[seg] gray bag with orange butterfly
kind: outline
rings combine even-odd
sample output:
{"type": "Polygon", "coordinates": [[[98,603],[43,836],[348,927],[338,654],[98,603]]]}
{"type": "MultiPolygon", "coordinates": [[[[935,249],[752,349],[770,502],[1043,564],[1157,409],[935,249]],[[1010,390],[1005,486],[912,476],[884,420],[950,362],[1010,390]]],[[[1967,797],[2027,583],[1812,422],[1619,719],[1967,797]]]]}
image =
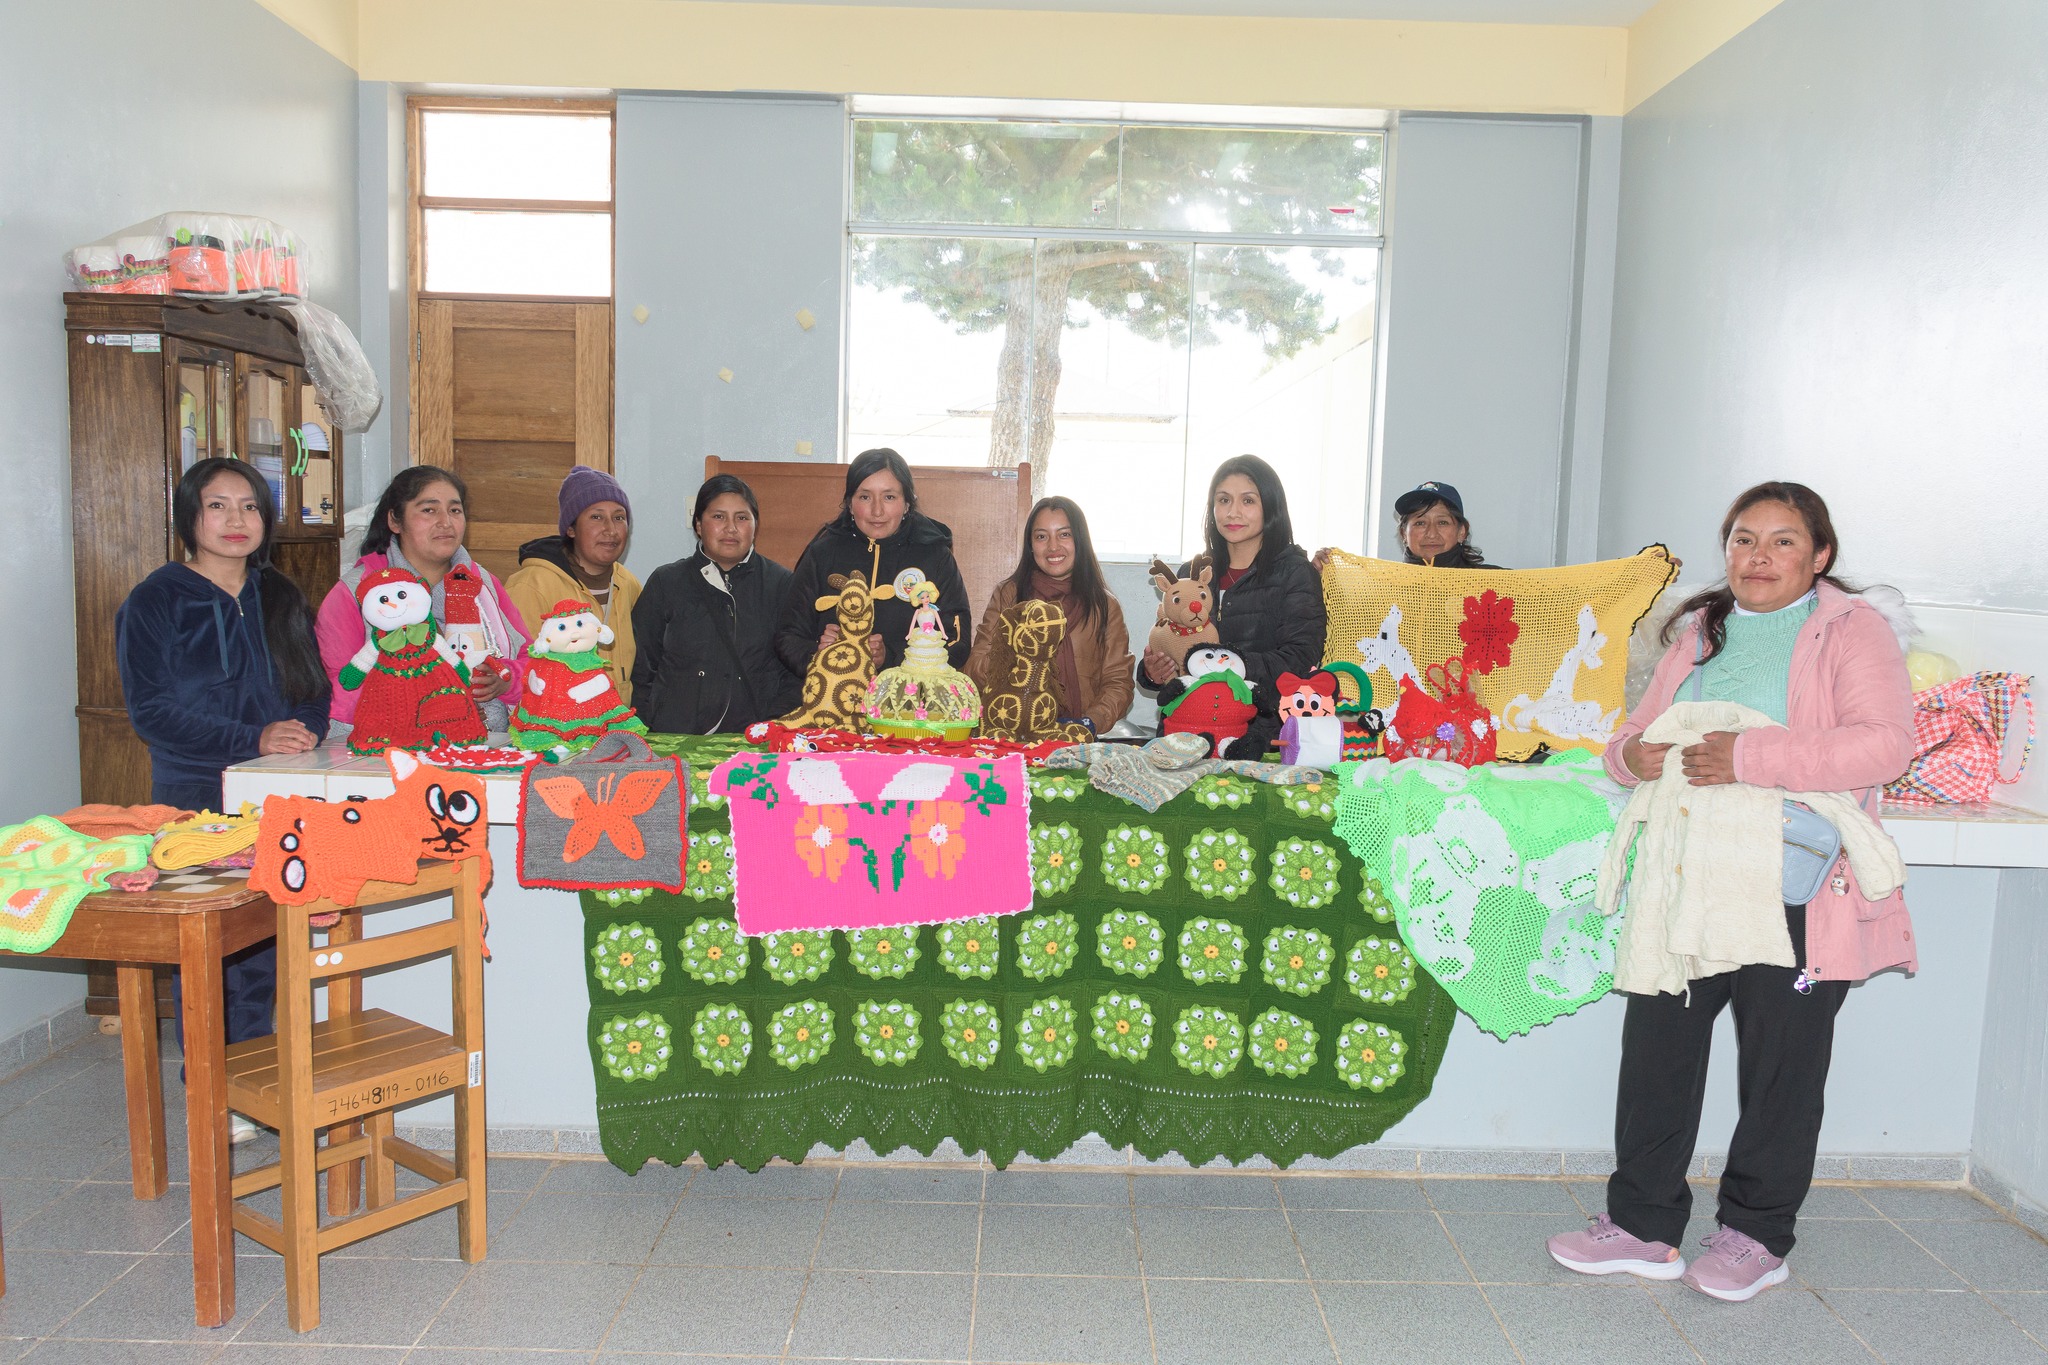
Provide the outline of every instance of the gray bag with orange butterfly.
{"type": "Polygon", "coordinates": [[[522,886],[572,890],[655,889],[680,893],[685,881],[687,784],[679,758],[657,756],[637,733],[612,731],[603,736],[586,751],[560,764],[530,766],[523,777],[518,832],[518,878],[522,886]]]}

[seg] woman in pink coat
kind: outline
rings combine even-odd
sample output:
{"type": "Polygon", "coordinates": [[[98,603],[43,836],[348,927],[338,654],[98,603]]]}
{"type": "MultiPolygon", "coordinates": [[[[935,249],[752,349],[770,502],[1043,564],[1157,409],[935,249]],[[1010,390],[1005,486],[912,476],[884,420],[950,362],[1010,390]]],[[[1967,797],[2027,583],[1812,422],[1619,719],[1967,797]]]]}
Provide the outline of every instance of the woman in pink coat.
{"type": "MultiPolygon", "coordinates": [[[[1811,1183],[1836,1017],[1851,984],[1887,968],[1918,969],[1903,892],[1872,902],[1843,858],[1817,897],[1807,905],[1785,907],[1794,966],[1752,965],[1692,981],[1684,994],[1628,995],[1616,1112],[1617,1169],[1609,1181],[1607,1208],[1588,1228],[1549,1239],[1552,1257],[1575,1271],[1675,1279],[1721,1300],[1742,1301],[1787,1278],[1796,1216],[1811,1183]],[[1725,1004],[1735,1012],[1741,1109],[1719,1190],[1718,1228],[1689,1267],[1678,1250],[1691,1208],[1686,1176],[1697,1139],[1714,1020],[1725,1004]]],[[[1876,817],[1882,785],[1902,773],[1913,755],[1911,690],[1900,644],[1882,612],[1834,578],[1840,550],[1826,505],[1810,488],[1774,481],[1751,488],[1735,500],[1721,526],[1728,581],[1685,602],[1665,631],[1669,645],[1645,697],[1605,751],[1608,771],[1625,785],[1659,778],[1670,746],[1645,743],[1640,736],[1699,671],[1703,698],[1745,703],[1781,724],[1713,735],[1682,751],[1683,774],[1695,786],[1737,783],[1795,791],[1849,791],[1876,817]]]]}
{"type": "Polygon", "coordinates": [[[497,579],[471,558],[462,543],[466,532],[466,487],[457,474],[432,466],[409,466],[388,483],[372,515],[359,560],[344,572],[319,607],[315,631],[323,663],[334,686],[333,721],[353,723],[359,693],[339,685],[339,674],[368,638],[355,591],[364,577],[388,566],[412,571],[432,592],[434,621],[445,631],[448,620],[446,576],[456,565],[467,565],[484,580],[476,597],[487,647],[502,668],[471,668],[470,691],[490,731],[505,732],[526,668],[527,633],[518,611],[497,579]]]}

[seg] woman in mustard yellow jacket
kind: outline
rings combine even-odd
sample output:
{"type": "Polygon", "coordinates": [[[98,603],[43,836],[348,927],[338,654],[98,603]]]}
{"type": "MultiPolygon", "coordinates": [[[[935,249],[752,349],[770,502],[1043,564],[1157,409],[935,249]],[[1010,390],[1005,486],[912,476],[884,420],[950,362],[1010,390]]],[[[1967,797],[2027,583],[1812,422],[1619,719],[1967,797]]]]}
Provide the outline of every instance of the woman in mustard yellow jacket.
{"type": "Polygon", "coordinates": [[[577,464],[564,479],[559,492],[559,535],[527,541],[519,550],[520,568],[505,581],[505,590],[532,629],[562,600],[580,601],[598,614],[613,631],[614,643],[599,648],[599,654],[622,699],[632,704],[631,680],[636,649],[632,620],[633,611],[642,583],[620,562],[630,543],[631,507],[623,487],[609,474],[577,464]]]}

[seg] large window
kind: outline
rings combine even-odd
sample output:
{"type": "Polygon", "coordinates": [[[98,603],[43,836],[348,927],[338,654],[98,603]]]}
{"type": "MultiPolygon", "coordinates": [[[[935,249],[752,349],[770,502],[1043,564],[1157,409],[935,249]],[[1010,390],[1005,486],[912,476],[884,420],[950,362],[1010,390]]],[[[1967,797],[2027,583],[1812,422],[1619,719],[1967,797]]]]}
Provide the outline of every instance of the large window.
{"type": "Polygon", "coordinates": [[[1037,492],[1066,493],[1084,505],[1102,553],[1143,556],[1191,551],[1210,469],[1232,453],[1257,452],[1282,472],[1302,543],[1361,546],[1369,474],[1379,269],[1382,133],[1110,124],[858,119],[854,122],[848,363],[849,449],[892,444],[917,464],[1032,466],[1037,492]]]}
{"type": "Polygon", "coordinates": [[[420,98],[413,103],[415,234],[420,292],[459,296],[608,299],[612,296],[613,118],[609,106],[574,102],[526,103],[420,98]]]}

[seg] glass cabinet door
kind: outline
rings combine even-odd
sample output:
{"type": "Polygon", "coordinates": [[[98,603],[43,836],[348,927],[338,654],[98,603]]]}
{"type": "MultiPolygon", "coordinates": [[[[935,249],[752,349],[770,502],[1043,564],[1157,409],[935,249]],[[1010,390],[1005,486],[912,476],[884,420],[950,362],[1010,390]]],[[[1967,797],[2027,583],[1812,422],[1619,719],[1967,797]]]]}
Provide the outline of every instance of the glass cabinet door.
{"type": "Polygon", "coordinates": [[[338,505],[335,475],[339,454],[338,431],[318,398],[316,389],[301,373],[298,377],[298,425],[293,440],[298,502],[298,523],[308,528],[331,528],[338,525],[343,511],[338,505]]]}
{"type": "Polygon", "coordinates": [[[203,458],[233,454],[231,410],[233,387],[233,361],[228,354],[178,344],[172,358],[175,381],[173,423],[179,474],[203,458]]]}
{"type": "Polygon", "coordinates": [[[288,430],[293,427],[297,393],[289,382],[288,367],[246,358],[242,385],[243,447],[238,453],[261,473],[271,486],[280,534],[288,534],[296,528],[296,518],[289,514],[292,510],[288,454],[293,448],[288,430]]]}

